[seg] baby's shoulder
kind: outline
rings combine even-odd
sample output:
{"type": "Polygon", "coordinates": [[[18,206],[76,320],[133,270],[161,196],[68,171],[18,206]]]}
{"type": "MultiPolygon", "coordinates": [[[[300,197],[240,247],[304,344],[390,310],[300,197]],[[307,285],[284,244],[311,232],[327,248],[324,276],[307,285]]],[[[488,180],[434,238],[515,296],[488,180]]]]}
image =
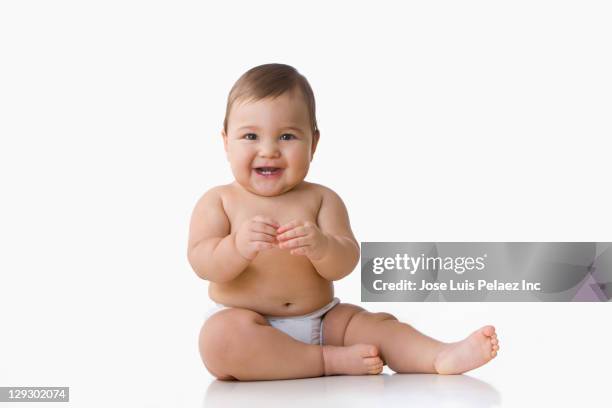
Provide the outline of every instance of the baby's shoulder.
{"type": "Polygon", "coordinates": [[[230,195],[231,185],[221,185],[213,187],[204,192],[197,202],[196,207],[223,207],[223,202],[227,199],[228,193],[230,195]]]}
{"type": "Polygon", "coordinates": [[[309,191],[308,196],[313,198],[315,201],[318,209],[317,214],[330,209],[334,209],[341,208],[345,206],[343,201],[339,195],[335,191],[328,187],[320,184],[312,183],[308,183],[306,187],[309,191]]]}
{"type": "Polygon", "coordinates": [[[306,189],[310,190],[310,192],[314,192],[316,194],[322,199],[326,198],[329,199],[334,199],[339,198],[338,194],[330,188],[320,184],[308,182],[304,182],[306,189]]]}

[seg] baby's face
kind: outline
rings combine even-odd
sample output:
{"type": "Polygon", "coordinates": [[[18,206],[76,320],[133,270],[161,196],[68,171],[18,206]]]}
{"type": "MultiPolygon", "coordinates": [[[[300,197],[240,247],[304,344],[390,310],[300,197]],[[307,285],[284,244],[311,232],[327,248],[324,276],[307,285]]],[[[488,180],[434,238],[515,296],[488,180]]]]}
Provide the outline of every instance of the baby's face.
{"type": "Polygon", "coordinates": [[[267,98],[256,101],[243,102],[237,101],[232,107],[229,114],[227,133],[223,132],[224,146],[236,181],[252,193],[263,196],[273,196],[282,194],[290,190],[304,180],[318,140],[318,133],[313,135],[309,120],[308,109],[299,91],[285,93],[275,98],[267,98]]]}

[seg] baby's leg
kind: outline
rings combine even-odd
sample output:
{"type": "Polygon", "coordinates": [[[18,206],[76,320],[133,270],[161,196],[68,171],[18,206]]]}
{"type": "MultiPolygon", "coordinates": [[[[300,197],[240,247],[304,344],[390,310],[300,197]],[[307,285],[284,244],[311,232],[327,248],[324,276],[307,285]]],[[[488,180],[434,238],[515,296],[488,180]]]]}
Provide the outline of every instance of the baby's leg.
{"type": "Polygon", "coordinates": [[[356,343],[367,343],[377,346],[384,361],[394,371],[400,373],[427,373],[456,374],[465,372],[484,364],[496,355],[499,348],[493,326],[486,326],[478,330],[464,340],[456,343],[446,343],[438,341],[421,333],[409,325],[398,321],[395,317],[387,313],[371,313],[358,306],[347,304],[339,304],[325,315],[323,331],[325,344],[347,346],[356,343]]]}
{"type": "Polygon", "coordinates": [[[295,339],[275,328],[271,327],[263,316],[250,310],[238,308],[230,308],[216,313],[207,320],[200,333],[199,345],[202,359],[209,372],[220,380],[271,380],[314,377],[335,374],[372,374],[381,372],[382,364],[375,346],[358,344],[347,347],[337,347],[306,344],[295,339]]]}

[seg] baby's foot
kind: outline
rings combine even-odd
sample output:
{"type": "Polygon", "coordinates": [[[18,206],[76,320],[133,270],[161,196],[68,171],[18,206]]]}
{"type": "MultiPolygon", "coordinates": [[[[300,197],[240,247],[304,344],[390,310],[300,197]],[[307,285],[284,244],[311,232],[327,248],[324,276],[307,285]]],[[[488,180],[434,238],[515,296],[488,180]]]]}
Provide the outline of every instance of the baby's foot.
{"type": "Polygon", "coordinates": [[[488,362],[497,355],[499,348],[499,344],[494,326],[484,326],[462,341],[450,344],[438,354],[434,363],[436,371],[440,374],[460,374],[481,366],[488,362]]]}
{"type": "Polygon", "coordinates": [[[373,345],[359,344],[343,347],[323,345],[323,356],[325,368],[325,375],[347,374],[350,375],[381,374],[383,367],[383,362],[379,356],[377,347],[373,345]]]}

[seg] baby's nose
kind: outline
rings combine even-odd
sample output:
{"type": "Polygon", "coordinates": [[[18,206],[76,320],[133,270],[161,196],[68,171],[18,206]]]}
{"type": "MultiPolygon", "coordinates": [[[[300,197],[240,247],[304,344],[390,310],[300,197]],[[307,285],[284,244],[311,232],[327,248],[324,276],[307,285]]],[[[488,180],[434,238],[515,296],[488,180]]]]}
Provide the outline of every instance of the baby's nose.
{"type": "Polygon", "coordinates": [[[271,141],[269,142],[261,143],[259,153],[261,157],[275,157],[279,155],[280,151],[277,143],[271,141]]]}

